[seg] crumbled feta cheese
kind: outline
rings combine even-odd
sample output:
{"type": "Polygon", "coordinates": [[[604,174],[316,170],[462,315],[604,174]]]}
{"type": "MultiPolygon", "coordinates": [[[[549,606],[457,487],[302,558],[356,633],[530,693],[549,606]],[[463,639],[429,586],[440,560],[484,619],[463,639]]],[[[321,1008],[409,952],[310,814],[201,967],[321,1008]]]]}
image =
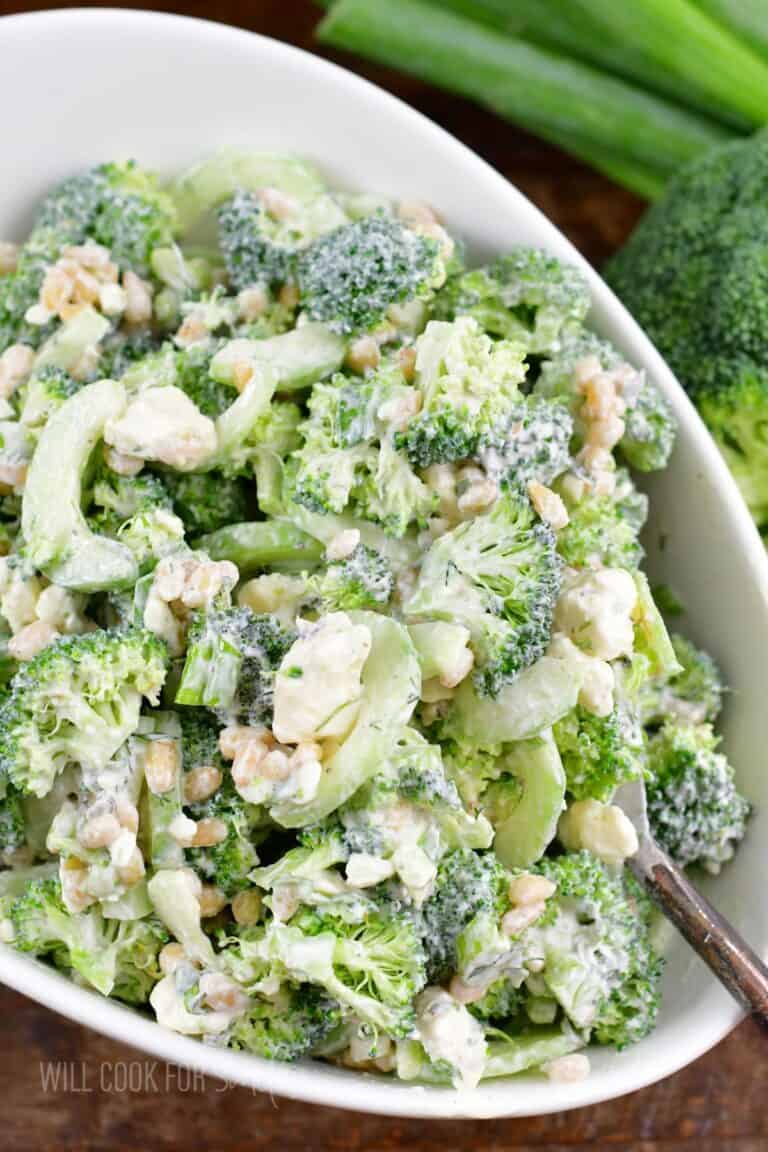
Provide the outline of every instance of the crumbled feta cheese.
{"type": "Polygon", "coordinates": [[[638,838],[635,828],[622,809],[615,805],[602,803],[592,798],[573,802],[560,819],[558,827],[558,837],[568,851],[586,850],[611,865],[619,865],[638,851],[638,838]]]}
{"type": "Polygon", "coordinates": [[[634,640],[632,614],[637,602],[637,589],[631,573],[625,570],[605,568],[597,571],[570,572],[566,576],[563,589],[556,606],[554,620],[555,629],[564,633],[579,647],[599,659],[609,661],[632,654],[634,640]]]}
{"type": "Polygon", "coordinates": [[[417,1015],[416,1029],[420,1040],[430,1059],[434,1062],[444,1061],[452,1067],[456,1087],[472,1089],[480,1082],[487,1054],[483,1026],[467,1009],[442,988],[429,987],[418,996],[415,1004],[417,1015]]]}
{"type": "Polygon", "coordinates": [[[581,680],[578,701],[583,708],[597,716],[608,716],[613,710],[614,704],[615,675],[611,664],[582,652],[572,641],[562,634],[554,634],[546,655],[573,663],[576,667],[581,680]]]}
{"type": "Polygon", "coordinates": [[[282,661],[275,679],[273,732],[280,743],[299,743],[306,740],[345,737],[356,720],[362,694],[361,673],[371,647],[371,636],[368,627],[354,624],[345,613],[330,613],[304,631],[294,643],[282,661]]]}
{"type": "Polygon", "coordinates": [[[391,860],[387,860],[365,853],[352,853],[346,865],[346,875],[347,881],[352,887],[361,888],[374,886],[391,877],[395,871],[395,866],[391,860]]]}
{"type": "Polygon", "coordinates": [[[171,386],[147,388],[132,401],[121,416],[108,422],[104,434],[105,442],[122,453],[160,462],[182,471],[193,470],[214,454],[217,442],[215,426],[212,420],[202,414],[193,402],[181,389],[171,386]]]}

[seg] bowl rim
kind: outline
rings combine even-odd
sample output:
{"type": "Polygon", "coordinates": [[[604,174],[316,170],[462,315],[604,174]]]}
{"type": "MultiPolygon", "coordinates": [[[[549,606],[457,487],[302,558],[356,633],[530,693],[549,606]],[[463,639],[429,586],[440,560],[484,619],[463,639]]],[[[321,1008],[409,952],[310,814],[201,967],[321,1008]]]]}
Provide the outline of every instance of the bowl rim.
{"type": "MultiPolygon", "coordinates": [[[[386,1115],[432,1118],[478,1118],[541,1115],[599,1103],[658,1082],[700,1057],[727,1035],[745,1014],[733,1002],[716,1023],[703,1020],[694,1037],[687,1036],[685,1049],[670,1045],[669,1054],[626,1084],[621,1075],[602,1074],[575,1085],[550,1085],[548,1098],[535,1100],[535,1106],[503,1102],[479,1088],[471,1093],[395,1082],[363,1073],[351,1073],[332,1080],[309,1061],[289,1066],[207,1045],[172,1032],[127,1007],[78,986],[61,974],[5,945],[0,945],[0,982],[81,1024],[167,1061],[262,1091],[308,1102],[386,1115]]],[[[140,9],[70,8],[0,16],[2,38],[19,37],[19,48],[39,31],[53,29],[70,36],[88,28],[114,37],[119,24],[167,35],[218,40],[222,47],[251,45],[255,53],[268,53],[311,78],[333,83],[355,101],[377,105],[382,113],[401,122],[405,131],[422,135],[460,162],[480,190],[485,186],[533,216],[588,277],[593,304],[620,328],[634,357],[646,367],[675,405],[693,439],[697,457],[718,489],[754,581],[768,591],[768,558],[759,535],[734,480],[701,419],[676,378],[629,312],[563,233],[502,174],[456,137],[402,100],[343,67],[310,52],[267,36],[216,21],[140,9]]]]}

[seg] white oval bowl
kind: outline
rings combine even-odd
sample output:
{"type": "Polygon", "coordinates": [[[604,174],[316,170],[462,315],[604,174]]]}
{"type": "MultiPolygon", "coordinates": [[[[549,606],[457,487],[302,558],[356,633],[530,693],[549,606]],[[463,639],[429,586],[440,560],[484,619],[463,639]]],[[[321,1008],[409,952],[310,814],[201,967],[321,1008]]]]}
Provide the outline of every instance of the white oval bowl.
{"type": "MultiPolygon", "coordinates": [[[[762,545],[733,481],[695,411],[657,352],[613,294],[562,235],[525,197],[464,146],[402,102],[338,67],[280,43],[220,25],[158,14],[96,9],[40,13],[0,19],[0,106],[6,109],[4,176],[0,196],[0,238],[22,237],[38,199],[53,181],[94,162],[131,157],[170,174],[223,146],[290,152],[312,159],[339,186],[426,199],[439,208],[452,231],[466,239],[472,256],[482,258],[516,243],[540,246],[586,270],[593,291],[593,323],[636,364],[645,368],[670,400],[681,427],[671,468],[642,485],[653,498],[649,545],[652,575],[669,583],[687,605],[686,629],[720,660],[731,689],[725,715],[726,744],[744,790],[758,808],[746,842],[734,863],[710,887],[718,904],[762,954],[768,952],[768,901],[765,894],[768,832],[768,715],[764,691],[768,630],[768,565],[762,545]]],[[[535,1115],[586,1105],[637,1089],[673,1073],[711,1048],[739,1021],[739,1010],[684,944],[675,938],[670,947],[659,1026],[652,1036],[627,1051],[593,1050],[591,1077],[579,1084],[552,1084],[535,1075],[488,1083],[469,1093],[415,1086],[317,1064],[282,1065],[200,1044],[76,985],[41,964],[0,945],[0,980],[78,1022],[161,1058],[273,1094],[340,1107],[394,1115],[434,1117],[535,1115]]]]}

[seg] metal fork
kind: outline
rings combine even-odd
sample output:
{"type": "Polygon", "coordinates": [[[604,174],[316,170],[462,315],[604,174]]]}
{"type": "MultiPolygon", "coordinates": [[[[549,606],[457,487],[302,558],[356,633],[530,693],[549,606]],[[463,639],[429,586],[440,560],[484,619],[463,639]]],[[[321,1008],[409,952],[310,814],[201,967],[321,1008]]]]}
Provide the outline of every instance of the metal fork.
{"type": "Polygon", "coordinates": [[[635,826],[639,842],[638,851],[626,863],[663,913],[676,927],[724,986],[745,1010],[753,1015],[768,1029],[768,967],[734,928],[689,881],[682,871],[661,849],[652,837],[647,816],[645,788],[643,781],[633,781],[619,787],[613,799],[635,826]]]}

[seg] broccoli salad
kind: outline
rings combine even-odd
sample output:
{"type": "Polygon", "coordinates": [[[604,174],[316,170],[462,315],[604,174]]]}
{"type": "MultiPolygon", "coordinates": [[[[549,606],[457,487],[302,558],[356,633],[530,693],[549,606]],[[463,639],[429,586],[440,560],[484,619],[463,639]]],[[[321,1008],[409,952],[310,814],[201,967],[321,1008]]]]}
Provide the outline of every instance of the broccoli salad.
{"type": "Polygon", "coordinates": [[[582,273],[533,248],[518,247],[475,269],[426,203],[335,193],[307,163],[276,155],[225,153],[164,185],[134,163],[105,164],[64,180],[40,205],[27,241],[0,247],[0,939],[185,1035],[278,1061],[312,1057],[355,1069],[461,1088],[530,1069],[560,1081],[586,1076],[589,1044],[624,1048],[654,1028],[661,970],[648,902],[624,865],[637,847],[636,831],[611,798],[619,784],[645,776],[654,835],[678,862],[717,871],[742,839],[749,810],[713,730],[724,692],[715,663],[683,637],[669,634],[640,566],[647,502],[633,477],[666,466],[676,433],[668,406],[649,381],[586,326],[590,295],[582,273]]]}

